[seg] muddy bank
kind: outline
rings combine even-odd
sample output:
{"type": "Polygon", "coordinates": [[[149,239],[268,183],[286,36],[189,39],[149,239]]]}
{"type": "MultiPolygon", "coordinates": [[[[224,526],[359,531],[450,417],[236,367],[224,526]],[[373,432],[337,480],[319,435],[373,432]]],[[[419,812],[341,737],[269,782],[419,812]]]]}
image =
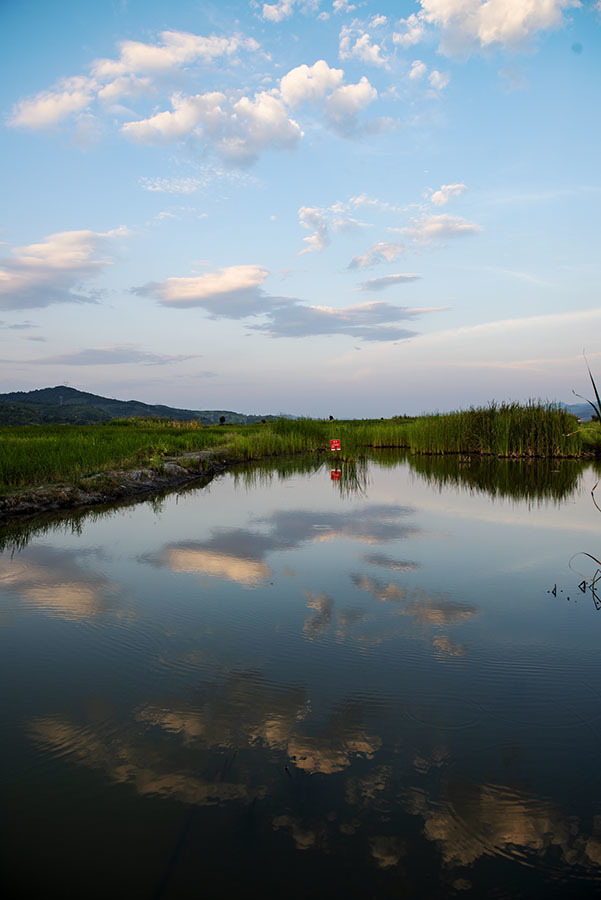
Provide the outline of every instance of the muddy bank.
{"type": "Polygon", "coordinates": [[[44,485],[30,489],[23,489],[0,497],[0,522],[15,516],[26,516],[48,511],[88,507],[112,502],[117,500],[141,497],[182,485],[193,481],[212,477],[225,469],[234,460],[226,460],[209,450],[176,457],[165,457],[160,466],[108,471],[84,478],[78,479],[76,483],[44,485]]]}

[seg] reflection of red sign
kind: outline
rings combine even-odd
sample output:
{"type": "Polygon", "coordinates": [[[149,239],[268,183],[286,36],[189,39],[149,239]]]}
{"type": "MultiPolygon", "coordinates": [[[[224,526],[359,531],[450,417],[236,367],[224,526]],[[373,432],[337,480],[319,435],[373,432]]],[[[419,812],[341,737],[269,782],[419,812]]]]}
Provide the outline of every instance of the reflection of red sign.
{"type": "Polygon", "coordinates": [[[341,470],[332,470],[331,473],[331,480],[341,480],[341,470]]]}
{"type": "Polygon", "coordinates": [[[339,439],[332,439],[331,442],[331,449],[332,451],[341,449],[341,443],[339,439]]]}

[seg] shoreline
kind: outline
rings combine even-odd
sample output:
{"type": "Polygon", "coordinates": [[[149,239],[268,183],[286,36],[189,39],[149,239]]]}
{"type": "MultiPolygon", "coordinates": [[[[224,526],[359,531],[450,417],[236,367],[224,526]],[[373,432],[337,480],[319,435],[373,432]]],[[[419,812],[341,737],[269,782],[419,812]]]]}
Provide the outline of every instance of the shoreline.
{"type": "Polygon", "coordinates": [[[227,460],[208,450],[175,457],[166,457],[160,468],[142,467],[132,469],[112,470],[80,479],[74,484],[61,483],[41,485],[34,488],[26,488],[0,497],[0,524],[16,516],[27,516],[45,512],[90,507],[126,499],[143,499],[152,494],[199,480],[212,478],[237,460],[227,460]]]}

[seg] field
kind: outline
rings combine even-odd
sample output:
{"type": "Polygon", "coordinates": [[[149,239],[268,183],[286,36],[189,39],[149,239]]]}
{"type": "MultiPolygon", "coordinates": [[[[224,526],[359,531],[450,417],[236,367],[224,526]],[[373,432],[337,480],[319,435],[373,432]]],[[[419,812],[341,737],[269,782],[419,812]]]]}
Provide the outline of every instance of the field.
{"type": "Polygon", "coordinates": [[[88,426],[8,426],[0,428],[0,489],[4,492],[37,485],[73,481],[106,471],[147,466],[160,470],[166,458],[197,451],[211,451],[226,461],[240,461],[329,449],[330,438],[340,438],[344,457],[358,456],[364,448],[405,448],[414,453],[454,453],[488,455],[503,457],[578,457],[584,453],[598,454],[601,449],[601,430],[596,422],[580,427],[575,418],[554,405],[530,403],[525,405],[504,404],[440,415],[382,420],[347,420],[285,419],[248,425],[202,426],[197,423],[147,419],[126,419],[88,426]]]}

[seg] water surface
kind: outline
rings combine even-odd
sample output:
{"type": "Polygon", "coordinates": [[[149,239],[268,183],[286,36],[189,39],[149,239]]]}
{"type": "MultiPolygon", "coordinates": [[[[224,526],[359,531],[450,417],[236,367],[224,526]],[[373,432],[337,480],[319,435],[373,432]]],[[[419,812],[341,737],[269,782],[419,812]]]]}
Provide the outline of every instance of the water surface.
{"type": "Polygon", "coordinates": [[[470,463],[459,459],[409,461],[396,454],[383,454],[359,466],[299,460],[222,475],[207,487],[175,493],[156,502],[9,526],[0,560],[0,635],[4,714],[2,718],[3,880],[11,896],[30,896],[163,898],[235,896],[250,890],[286,897],[596,897],[601,889],[601,793],[597,766],[601,747],[601,612],[593,583],[601,550],[601,516],[589,498],[597,473],[577,464],[470,463]]]}

